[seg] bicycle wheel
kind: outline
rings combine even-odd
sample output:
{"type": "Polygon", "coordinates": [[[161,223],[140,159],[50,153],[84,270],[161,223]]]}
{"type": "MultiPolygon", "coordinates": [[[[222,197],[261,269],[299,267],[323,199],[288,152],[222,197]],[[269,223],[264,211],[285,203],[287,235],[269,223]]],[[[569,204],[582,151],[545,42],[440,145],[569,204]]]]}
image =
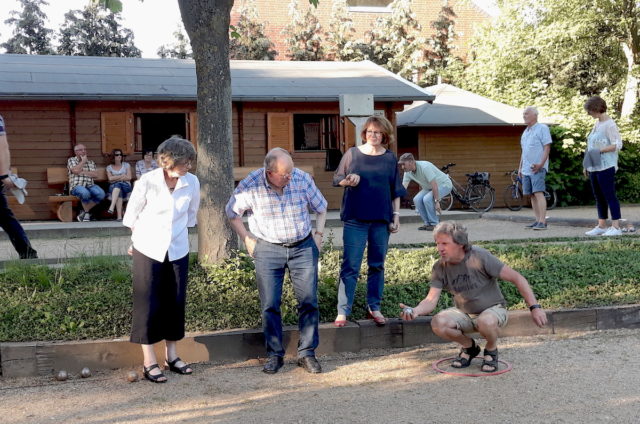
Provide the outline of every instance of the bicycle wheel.
{"type": "Polygon", "coordinates": [[[506,207],[512,211],[517,211],[521,210],[525,202],[523,194],[521,188],[513,184],[506,187],[504,191],[503,197],[506,207]]]}
{"type": "Polygon", "coordinates": [[[495,201],[495,196],[494,191],[491,186],[480,184],[471,186],[468,192],[468,197],[469,205],[474,211],[479,212],[486,212],[490,210],[493,206],[495,201]]]}
{"type": "Polygon", "coordinates": [[[551,210],[555,208],[557,204],[557,194],[554,188],[544,192],[544,194],[547,202],[547,210],[551,210]]]}
{"type": "Polygon", "coordinates": [[[451,208],[453,204],[453,197],[451,193],[450,193],[445,196],[442,197],[439,201],[441,209],[441,211],[449,211],[451,208]]]}

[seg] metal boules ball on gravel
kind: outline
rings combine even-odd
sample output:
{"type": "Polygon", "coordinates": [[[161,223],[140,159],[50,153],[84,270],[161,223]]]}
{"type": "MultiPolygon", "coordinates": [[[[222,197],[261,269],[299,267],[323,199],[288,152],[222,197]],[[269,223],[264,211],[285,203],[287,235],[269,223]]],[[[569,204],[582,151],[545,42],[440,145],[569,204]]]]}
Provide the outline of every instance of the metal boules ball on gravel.
{"type": "Polygon", "coordinates": [[[81,376],[82,378],[86,378],[91,377],[92,374],[90,369],[87,367],[83,367],[81,371],[81,376]]]}
{"type": "Polygon", "coordinates": [[[68,375],[67,371],[63,370],[60,370],[55,377],[57,381],[65,381],[68,379],[68,375]]]}
{"type": "Polygon", "coordinates": [[[137,382],[139,378],[138,373],[135,371],[129,371],[127,375],[127,380],[130,382],[137,382]]]}

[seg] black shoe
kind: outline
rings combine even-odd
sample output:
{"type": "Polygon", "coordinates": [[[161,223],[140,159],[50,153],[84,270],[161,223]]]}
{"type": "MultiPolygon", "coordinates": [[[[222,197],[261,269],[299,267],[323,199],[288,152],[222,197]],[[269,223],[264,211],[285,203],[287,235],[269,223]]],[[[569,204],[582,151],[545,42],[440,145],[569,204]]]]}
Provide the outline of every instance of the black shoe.
{"type": "Polygon", "coordinates": [[[262,371],[265,373],[269,374],[273,374],[277,373],[279,369],[283,366],[284,362],[282,357],[276,356],[270,356],[264,366],[262,371]]]}
{"type": "Polygon", "coordinates": [[[322,371],[321,366],[317,360],[315,356],[304,356],[306,357],[299,358],[297,363],[300,367],[304,368],[307,372],[312,373],[321,373],[322,371]]]}
{"type": "Polygon", "coordinates": [[[83,222],[84,216],[87,213],[84,211],[80,211],[77,216],[77,221],[82,222],[83,222]]]}
{"type": "Polygon", "coordinates": [[[37,253],[38,252],[31,248],[27,248],[29,249],[25,252],[19,254],[21,260],[22,259],[36,259],[38,258],[37,253]]]}

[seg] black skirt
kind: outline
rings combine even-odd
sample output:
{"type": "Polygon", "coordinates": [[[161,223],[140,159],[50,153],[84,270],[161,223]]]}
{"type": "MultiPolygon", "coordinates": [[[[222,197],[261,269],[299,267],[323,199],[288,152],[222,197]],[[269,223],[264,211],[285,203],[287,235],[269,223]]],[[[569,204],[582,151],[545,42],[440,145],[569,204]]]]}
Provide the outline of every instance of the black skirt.
{"type": "Polygon", "coordinates": [[[133,249],[133,320],[130,341],[139,344],[153,344],[163,340],[176,341],[184,338],[186,291],[189,260],[187,255],[175,261],[169,261],[167,254],[163,262],[156,261],[133,249]]]}

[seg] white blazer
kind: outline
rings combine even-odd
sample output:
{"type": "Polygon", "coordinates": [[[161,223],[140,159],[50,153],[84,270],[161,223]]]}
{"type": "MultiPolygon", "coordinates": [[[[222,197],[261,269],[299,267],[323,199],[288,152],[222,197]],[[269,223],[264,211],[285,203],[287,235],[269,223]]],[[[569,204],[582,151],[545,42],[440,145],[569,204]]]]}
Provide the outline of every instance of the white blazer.
{"type": "Polygon", "coordinates": [[[179,178],[174,190],[171,194],[165,181],[162,168],[158,168],[143,175],[135,184],[123,220],[123,225],[132,229],[132,241],[135,249],[146,256],[160,262],[164,261],[167,254],[170,261],[180,259],[189,253],[188,227],[194,227],[197,222],[197,213],[200,201],[200,186],[198,178],[194,174],[188,173],[179,178]]]}

